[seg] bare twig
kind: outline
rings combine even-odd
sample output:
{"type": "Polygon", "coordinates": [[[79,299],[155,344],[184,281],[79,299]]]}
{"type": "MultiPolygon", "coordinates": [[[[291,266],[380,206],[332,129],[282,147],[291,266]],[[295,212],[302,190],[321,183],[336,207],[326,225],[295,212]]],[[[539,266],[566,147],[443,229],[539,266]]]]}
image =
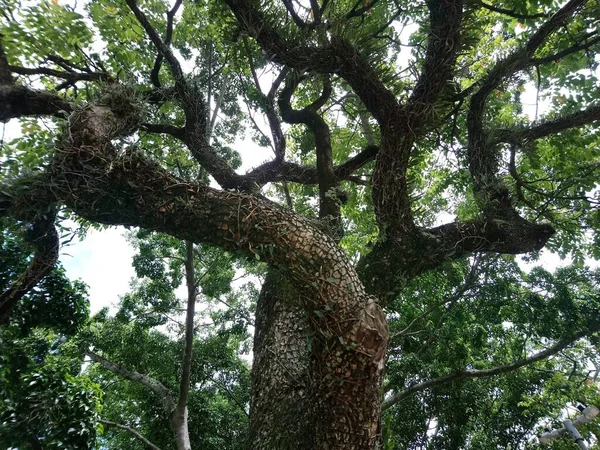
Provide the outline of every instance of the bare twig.
{"type": "Polygon", "coordinates": [[[137,431],[129,426],[117,423],[100,418],[98,421],[103,424],[124,430],[133,435],[137,439],[145,445],[148,449],[153,450],[161,450],[160,448],[151,442],[145,437],[137,431]]]}

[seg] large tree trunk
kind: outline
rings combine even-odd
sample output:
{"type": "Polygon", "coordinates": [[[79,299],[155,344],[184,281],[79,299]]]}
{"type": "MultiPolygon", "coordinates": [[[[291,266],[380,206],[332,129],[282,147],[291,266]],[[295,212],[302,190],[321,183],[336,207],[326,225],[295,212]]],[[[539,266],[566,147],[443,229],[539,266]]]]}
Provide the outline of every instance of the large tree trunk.
{"type": "Polygon", "coordinates": [[[311,427],[312,420],[309,413],[308,390],[309,383],[308,372],[308,347],[310,336],[310,330],[305,314],[300,307],[298,294],[279,272],[271,270],[264,283],[258,300],[256,313],[252,378],[252,390],[250,416],[250,437],[249,448],[255,450],[288,449],[307,450],[315,448],[314,431],[311,427]]]}
{"type": "MultiPolygon", "coordinates": [[[[321,339],[316,339],[305,313],[301,307],[302,297],[280,273],[271,270],[264,284],[257,305],[252,382],[252,397],[249,448],[253,450],[374,449],[381,445],[380,421],[380,386],[384,354],[383,349],[365,365],[364,355],[357,354],[350,343],[347,347],[339,338],[328,348],[321,339]],[[345,359],[351,360],[336,370],[330,370],[345,359]],[[360,381],[349,381],[350,376],[357,377],[360,381]]],[[[370,312],[366,311],[362,329],[364,345],[374,338],[371,333],[385,327],[379,308],[373,303],[369,303],[370,312]]]]}

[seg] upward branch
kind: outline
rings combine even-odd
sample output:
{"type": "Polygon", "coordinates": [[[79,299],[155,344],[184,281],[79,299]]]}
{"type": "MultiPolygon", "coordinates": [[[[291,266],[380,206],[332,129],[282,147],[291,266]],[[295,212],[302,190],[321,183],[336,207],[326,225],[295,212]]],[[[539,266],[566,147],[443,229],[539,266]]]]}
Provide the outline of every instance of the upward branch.
{"type": "Polygon", "coordinates": [[[137,439],[141,442],[150,450],[162,450],[150,441],[140,433],[134,429],[126,425],[121,424],[100,418],[98,421],[103,424],[109,426],[121,429],[133,435],[137,439]]]}
{"type": "Polygon", "coordinates": [[[86,353],[92,360],[98,363],[111,372],[128,380],[136,382],[141,384],[156,394],[159,398],[167,414],[170,415],[175,407],[171,391],[158,381],[144,374],[126,369],[111,362],[92,351],[90,350],[86,351],[86,353]]]}
{"type": "Polygon", "coordinates": [[[489,142],[488,135],[484,127],[485,108],[487,99],[491,92],[512,75],[528,67],[535,53],[546,41],[550,35],[561,26],[585,4],[587,0],[570,0],[534,32],[525,45],[497,63],[483,79],[479,84],[479,90],[472,96],[467,117],[468,142],[467,149],[470,171],[472,175],[475,190],[479,195],[480,204],[488,214],[514,214],[505,187],[498,177],[498,157],[496,147],[489,142]]]}
{"type": "Polygon", "coordinates": [[[190,386],[191,370],[193,348],[195,307],[197,292],[197,287],[195,278],[194,261],[194,246],[192,242],[186,240],[185,245],[186,250],[185,269],[187,292],[187,301],[184,346],[184,354],[182,362],[182,374],[180,382],[180,387],[179,396],[176,408],[181,411],[187,408],[187,403],[190,386]]]}

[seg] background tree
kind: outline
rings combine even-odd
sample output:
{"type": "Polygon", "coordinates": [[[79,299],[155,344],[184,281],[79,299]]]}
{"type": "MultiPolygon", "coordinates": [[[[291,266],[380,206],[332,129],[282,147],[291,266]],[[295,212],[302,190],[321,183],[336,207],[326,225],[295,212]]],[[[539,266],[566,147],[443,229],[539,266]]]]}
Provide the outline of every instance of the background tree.
{"type": "MultiPolygon", "coordinates": [[[[0,296],[0,319],[7,324],[22,298],[49,273],[59,252],[55,224],[66,216],[88,223],[131,226],[166,234],[185,242],[212,245],[242,257],[266,262],[269,270],[256,303],[248,445],[256,449],[363,449],[380,447],[384,430],[388,448],[458,448],[485,442],[509,442],[509,436],[490,429],[485,411],[492,409],[523,440],[540,419],[572,398],[574,390],[558,394],[552,388],[562,383],[576,389],[558,354],[584,361],[574,372],[586,371],[598,331],[595,275],[580,266],[586,256],[598,256],[598,176],[596,76],[600,10],[596,2],[582,0],[502,3],[447,1],[312,1],[305,3],[228,0],[206,4],[99,0],[85,6],[85,16],[49,1],[28,7],[5,0],[0,51],[0,120],[21,119],[27,137],[4,147],[0,212],[31,231],[35,255],[0,296]],[[539,271],[521,275],[507,255],[534,253],[545,247],[573,257],[578,266],[554,275],[539,271]],[[251,156],[234,142],[247,126],[259,144],[271,146],[273,158],[242,174],[235,171],[242,158],[251,156]],[[523,96],[532,86],[547,107],[530,115],[523,112],[523,96]],[[542,411],[522,397],[526,393],[555,399],[542,411]],[[399,58],[408,43],[412,55],[399,58]],[[43,125],[30,117],[50,117],[43,125]],[[381,405],[387,412],[382,430],[381,405]],[[427,424],[438,424],[432,435],[427,424]]],[[[172,419],[184,417],[185,401],[168,407],[172,419]]],[[[192,326],[188,329],[184,362],[192,353],[192,326]]]]}

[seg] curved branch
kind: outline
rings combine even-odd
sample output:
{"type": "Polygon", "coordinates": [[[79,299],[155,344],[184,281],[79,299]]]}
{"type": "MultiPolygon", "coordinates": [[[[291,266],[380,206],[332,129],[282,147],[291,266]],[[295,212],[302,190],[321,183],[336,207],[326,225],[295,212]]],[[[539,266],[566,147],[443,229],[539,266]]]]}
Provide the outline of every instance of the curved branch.
{"type": "Polygon", "coordinates": [[[485,252],[515,254],[527,253],[543,248],[555,231],[552,226],[545,224],[535,224],[527,221],[515,214],[511,217],[482,219],[465,222],[454,222],[433,228],[416,230],[410,239],[390,239],[377,243],[371,252],[362,259],[357,268],[368,292],[379,297],[384,305],[397,294],[402,287],[405,280],[410,279],[445,262],[465,257],[475,252],[485,252]],[[425,254],[426,258],[421,257],[425,254]]]}
{"type": "Polygon", "coordinates": [[[319,98],[301,110],[294,110],[291,105],[291,98],[301,79],[296,73],[287,78],[285,86],[282,91],[279,100],[279,106],[283,120],[289,123],[306,125],[313,134],[315,138],[317,162],[317,175],[319,190],[319,217],[326,220],[329,228],[333,235],[342,237],[340,202],[333,191],[339,184],[334,172],[330,130],[328,125],[325,121],[317,112],[328,100],[332,92],[331,83],[327,77],[323,82],[323,90],[319,98]]]}
{"type": "Polygon", "coordinates": [[[463,379],[483,378],[511,372],[523,367],[545,359],[556,354],[580,339],[598,330],[589,330],[580,332],[569,338],[565,338],[547,349],[539,352],[533,355],[510,364],[487,369],[475,370],[477,369],[459,371],[451,374],[419,383],[409,387],[403,391],[393,395],[389,398],[383,401],[382,406],[384,410],[396,404],[406,398],[420,391],[438,386],[447,383],[463,379]]]}
{"type": "Polygon", "coordinates": [[[35,254],[30,264],[23,274],[9,286],[9,288],[0,294],[0,325],[8,322],[12,308],[16,305],[17,302],[37,285],[41,279],[53,269],[58,259],[59,251],[59,239],[58,234],[54,225],[55,214],[48,214],[45,218],[35,220],[32,225],[31,232],[31,242],[35,248],[35,254]]]}
{"type": "Polygon", "coordinates": [[[472,96],[467,117],[468,141],[467,150],[469,161],[469,168],[473,177],[475,192],[482,193],[484,197],[493,198],[499,195],[503,195],[503,188],[498,192],[494,192],[494,186],[503,186],[497,178],[497,157],[495,149],[488,143],[483,121],[486,101],[489,94],[511,75],[528,67],[531,63],[531,58],[537,50],[556,29],[562,25],[585,4],[585,0],[571,0],[561,8],[549,19],[537,29],[524,46],[498,62],[483,79],[477,92],[472,96]]]}
{"type": "MultiPolygon", "coordinates": [[[[584,43],[582,41],[578,42],[570,47],[551,55],[539,58],[530,58],[530,64],[535,65],[543,64],[560,60],[560,59],[580,51],[590,49],[594,45],[600,42],[600,36],[598,36],[584,43]]],[[[592,36],[599,33],[596,31],[589,33],[582,39],[584,40],[588,39],[592,36]]]]}
{"type": "MultiPolygon", "coordinates": [[[[184,0],[177,0],[171,10],[167,11],[167,29],[164,43],[166,47],[169,47],[171,43],[173,32],[173,26],[174,18],[183,1],[184,0]]],[[[162,52],[157,55],[150,77],[152,82],[155,87],[160,88],[161,84],[159,78],[159,74],[164,56],[162,52]]]]}
{"type": "Polygon", "coordinates": [[[590,106],[584,110],[573,113],[545,121],[529,127],[517,127],[510,129],[501,129],[492,133],[491,140],[496,143],[503,142],[515,145],[520,145],[570,129],[587,125],[600,120],[600,104],[590,106]]]}
{"type": "Polygon", "coordinates": [[[336,73],[347,81],[373,116],[379,122],[391,120],[388,113],[399,108],[398,103],[393,93],[384,85],[379,76],[359,51],[346,40],[334,35],[328,45],[320,46],[305,45],[304,43],[284,40],[279,33],[269,22],[262,12],[257,8],[256,3],[250,0],[226,0],[226,2],[240,24],[250,36],[254,37],[269,57],[272,62],[305,72],[328,73],[336,73]]]}
{"type": "Polygon", "coordinates": [[[141,434],[134,429],[126,425],[121,424],[110,421],[100,418],[98,421],[103,424],[124,430],[133,435],[137,439],[141,442],[150,450],[161,450],[160,448],[151,442],[141,434]]]}
{"type": "Polygon", "coordinates": [[[90,357],[93,361],[98,363],[106,369],[118,376],[141,384],[153,392],[159,397],[164,408],[169,416],[175,408],[175,404],[172,396],[172,392],[160,382],[144,374],[126,369],[115,364],[102,357],[91,350],[87,350],[86,355],[90,357]]]}

